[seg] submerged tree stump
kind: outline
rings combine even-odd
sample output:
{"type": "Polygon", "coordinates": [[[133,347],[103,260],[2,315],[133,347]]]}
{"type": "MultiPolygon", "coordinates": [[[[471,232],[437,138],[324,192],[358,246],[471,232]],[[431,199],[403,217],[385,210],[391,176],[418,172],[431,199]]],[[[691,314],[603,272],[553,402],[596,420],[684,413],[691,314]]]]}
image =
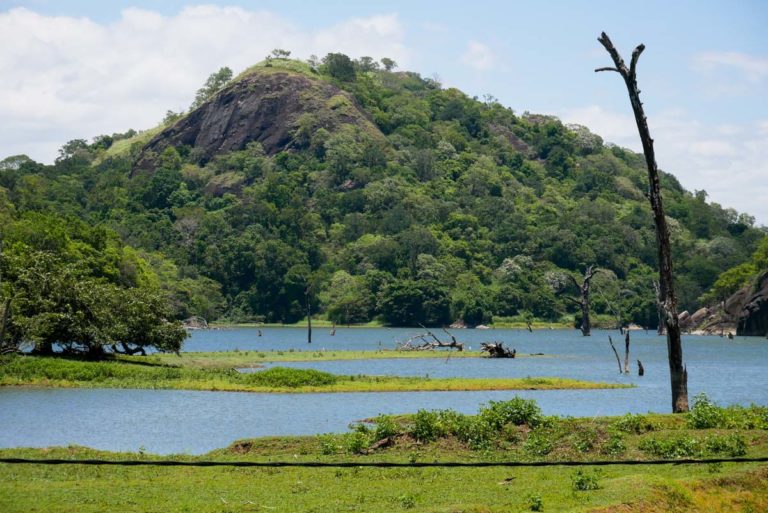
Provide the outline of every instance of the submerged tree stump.
{"type": "Polygon", "coordinates": [[[516,349],[511,349],[503,347],[503,342],[494,342],[492,343],[481,343],[481,351],[488,353],[488,357],[493,358],[516,358],[516,349]]]}

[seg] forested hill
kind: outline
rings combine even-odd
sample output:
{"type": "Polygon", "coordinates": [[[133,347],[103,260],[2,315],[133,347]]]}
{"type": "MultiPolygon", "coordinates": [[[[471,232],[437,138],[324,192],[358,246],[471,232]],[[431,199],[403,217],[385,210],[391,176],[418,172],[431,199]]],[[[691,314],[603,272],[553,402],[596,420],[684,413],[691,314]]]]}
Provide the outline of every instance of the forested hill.
{"type": "MultiPolygon", "coordinates": [[[[226,68],[211,76],[188,113],[168,113],[163,127],[69,142],[54,165],[43,165],[19,155],[0,162],[0,218],[4,248],[3,266],[24,266],[24,256],[48,251],[84,276],[129,288],[161,288],[171,299],[176,316],[239,321],[293,322],[305,317],[307,298],[314,313],[344,324],[380,319],[391,325],[446,324],[460,318],[473,325],[501,318],[573,320],[575,311],[566,297],[575,293],[566,274],[579,275],[590,264],[604,269],[594,280],[593,306],[596,312],[653,327],[657,319],[654,297],[656,248],[642,155],[606,143],[583,126],[566,126],[552,116],[516,113],[489,97],[482,101],[410,72],[401,72],[386,58],[383,66],[368,58],[352,61],[342,54],[329,54],[321,63],[272,58],[233,78],[226,68]]],[[[765,235],[749,216],[706,202],[706,192],[688,193],[671,174],[663,174],[663,193],[672,231],[681,310],[694,310],[721,272],[748,261],[765,235]]],[[[16,285],[7,279],[2,283],[6,294],[16,285]]]]}

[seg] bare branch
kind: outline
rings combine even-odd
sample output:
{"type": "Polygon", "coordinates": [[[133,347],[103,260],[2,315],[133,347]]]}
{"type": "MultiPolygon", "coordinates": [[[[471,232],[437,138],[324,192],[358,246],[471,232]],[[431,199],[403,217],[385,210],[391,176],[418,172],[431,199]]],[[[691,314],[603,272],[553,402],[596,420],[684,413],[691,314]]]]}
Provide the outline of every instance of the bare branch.
{"type": "Polygon", "coordinates": [[[627,80],[629,73],[623,60],[606,33],[602,32],[598,40],[605,48],[608,52],[615,64],[615,69],[627,80]]]}
{"type": "Polygon", "coordinates": [[[619,73],[621,73],[620,70],[614,67],[601,67],[603,68],[598,68],[594,70],[596,72],[611,71],[619,73]]]}
{"type": "Polygon", "coordinates": [[[636,73],[636,68],[637,62],[641,54],[645,48],[644,44],[640,44],[634,50],[631,57],[630,70],[629,74],[632,81],[635,81],[636,73]]]}

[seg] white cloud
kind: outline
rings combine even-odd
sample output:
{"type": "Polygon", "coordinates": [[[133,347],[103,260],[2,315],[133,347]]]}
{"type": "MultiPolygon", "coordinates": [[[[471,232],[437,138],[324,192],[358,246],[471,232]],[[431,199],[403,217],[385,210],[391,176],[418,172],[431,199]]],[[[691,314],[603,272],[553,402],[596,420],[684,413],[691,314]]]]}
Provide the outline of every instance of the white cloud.
{"type": "Polygon", "coordinates": [[[135,8],[125,9],[115,23],[101,24],[85,18],[45,16],[22,7],[0,13],[0,120],[0,159],[12,154],[25,153],[37,160],[51,162],[61,145],[68,140],[127,130],[150,128],[162,118],[166,110],[183,110],[190,104],[196,90],[211,72],[228,65],[235,73],[261,60],[274,48],[286,48],[299,58],[339,51],[354,56],[391,57],[403,66],[408,66],[410,54],[403,42],[405,35],[398,17],[391,14],[349,19],[335,25],[309,30],[271,12],[210,5],[187,7],[171,17],[153,11],[135,8]]]}
{"type": "MultiPolygon", "coordinates": [[[[711,126],[694,118],[685,110],[675,109],[649,115],[649,127],[654,138],[657,161],[660,168],[675,175],[688,190],[706,190],[711,201],[755,216],[759,224],[768,225],[768,168],[768,145],[764,144],[768,136],[768,120],[738,124],[711,126]]],[[[583,124],[608,141],[638,152],[642,151],[633,116],[608,111],[595,105],[561,112],[563,122],[583,124]]]]}
{"type": "MultiPolygon", "coordinates": [[[[754,83],[760,82],[764,78],[768,76],[768,57],[754,56],[748,54],[737,52],[706,52],[696,55],[694,62],[696,67],[700,70],[710,72],[722,67],[731,68],[742,73],[747,80],[754,83]]],[[[730,73],[726,69],[723,73],[730,73]]]]}
{"type": "Polygon", "coordinates": [[[494,66],[496,59],[490,47],[477,41],[470,41],[467,45],[465,52],[461,55],[461,62],[479,71],[485,71],[490,69],[494,66]]]}

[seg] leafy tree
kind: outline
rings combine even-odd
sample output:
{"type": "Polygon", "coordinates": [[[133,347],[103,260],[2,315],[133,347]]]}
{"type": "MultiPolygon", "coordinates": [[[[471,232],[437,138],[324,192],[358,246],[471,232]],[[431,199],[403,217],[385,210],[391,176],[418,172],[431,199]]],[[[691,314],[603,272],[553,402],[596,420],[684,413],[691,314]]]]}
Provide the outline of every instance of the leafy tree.
{"type": "Polygon", "coordinates": [[[202,87],[197,92],[194,100],[190,107],[190,110],[194,110],[198,108],[211,98],[231,80],[233,76],[233,72],[230,68],[225,66],[210,75],[202,87]]]}
{"type": "Polygon", "coordinates": [[[397,67],[397,63],[393,60],[389,58],[385,57],[380,60],[380,61],[385,70],[389,72],[390,71],[397,67]]]}
{"type": "Polygon", "coordinates": [[[356,74],[354,64],[352,60],[347,55],[339,53],[329,53],[323,58],[322,62],[326,73],[332,77],[343,82],[351,82],[355,80],[356,74]]]}

